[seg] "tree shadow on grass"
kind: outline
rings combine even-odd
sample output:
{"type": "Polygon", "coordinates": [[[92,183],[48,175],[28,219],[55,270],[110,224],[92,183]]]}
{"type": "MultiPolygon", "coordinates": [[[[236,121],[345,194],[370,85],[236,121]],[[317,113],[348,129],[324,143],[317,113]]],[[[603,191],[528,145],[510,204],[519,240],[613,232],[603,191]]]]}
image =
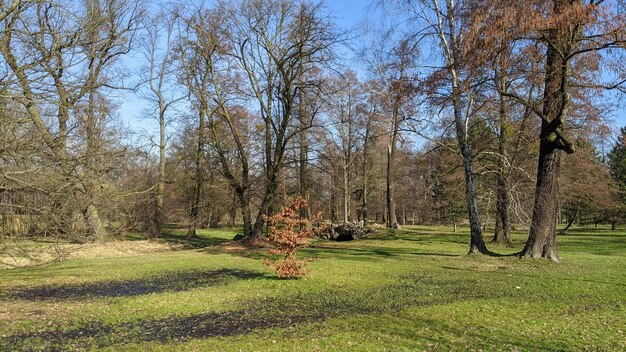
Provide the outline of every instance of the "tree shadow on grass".
{"type": "Polygon", "coordinates": [[[132,280],[120,281],[107,281],[70,285],[61,285],[43,286],[16,290],[4,295],[12,298],[36,301],[95,298],[108,297],[122,297],[135,296],[153,293],[186,291],[194,288],[220,285],[235,280],[265,278],[264,274],[259,272],[237,269],[227,269],[209,270],[175,271],[156,276],[132,280]]]}
{"type": "Polygon", "coordinates": [[[478,293],[474,284],[469,282],[435,281],[431,278],[411,275],[400,278],[400,284],[383,286],[375,289],[355,290],[345,290],[337,289],[314,293],[301,293],[292,295],[257,299],[240,303],[241,309],[232,311],[210,312],[186,316],[173,316],[110,324],[99,321],[90,321],[82,324],[77,328],[57,327],[53,329],[19,333],[0,339],[0,349],[15,350],[40,349],[50,351],[72,349],[89,349],[123,345],[128,343],[155,342],[164,342],[194,338],[225,337],[246,334],[262,329],[292,327],[298,324],[317,322],[346,315],[370,314],[396,312],[412,306],[425,306],[467,299],[475,299],[478,293]]]}
{"type": "Polygon", "coordinates": [[[446,253],[426,252],[421,252],[415,251],[411,248],[404,249],[396,248],[367,247],[353,248],[338,247],[319,245],[310,246],[312,249],[312,254],[320,256],[331,256],[335,257],[337,254],[342,255],[359,258],[363,258],[369,261],[373,258],[389,258],[405,256],[424,256],[447,257],[459,257],[462,255],[446,253]]]}
{"type": "Polygon", "coordinates": [[[166,232],[161,234],[160,239],[172,244],[182,245],[186,249],[197,249],[209,247],[214,246],[225,243],[231,240],[226,238],[212,237],[207,237],[200,235],[197,237],[189,239],[185,235],[172,232],[166,232]]]}

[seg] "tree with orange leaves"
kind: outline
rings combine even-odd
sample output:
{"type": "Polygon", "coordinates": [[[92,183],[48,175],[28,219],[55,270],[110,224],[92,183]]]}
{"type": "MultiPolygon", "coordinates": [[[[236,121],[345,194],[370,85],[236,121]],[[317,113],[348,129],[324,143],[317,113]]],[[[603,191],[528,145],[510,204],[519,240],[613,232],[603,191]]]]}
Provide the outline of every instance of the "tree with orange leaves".
{"type": "MultiPolygon", "coordinates": [[[[268,257],[262,262],[277,273],[280,278],[290,278],[307,275],[308,271],[303,267],[312,259],[299,259],[296,255],[299,249],[303,248],[308,246],[308,239],[316,235],[319,231],[320,227],[309,227],[306,217],[300,217],[300,210],[305,209],[308,205],[305,198],[298,196],[289,207],[284,207],[277,213],[271,216],[266,217],[268,228],[268,235],[265,240],[275,247],[268,252],[268,257]],[[282,256],[282,258],[275,259],[276,254],[282,256]]],[[[317,214],[315,218],[319,220],[322,214],[317,214]]]]}

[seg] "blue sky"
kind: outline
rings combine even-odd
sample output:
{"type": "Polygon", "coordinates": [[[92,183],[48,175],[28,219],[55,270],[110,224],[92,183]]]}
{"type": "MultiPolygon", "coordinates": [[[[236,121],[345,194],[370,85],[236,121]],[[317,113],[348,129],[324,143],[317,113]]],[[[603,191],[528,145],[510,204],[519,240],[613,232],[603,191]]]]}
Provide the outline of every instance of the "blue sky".
{"type": "MultiPolygon", "coordinates": [[[[149,104],[132,92],[119,92],[119,98],[118,100],[120,104],[119,115],[122,122],[127,124],[134,130],[139,132],[144,129],[150,133],[155,133],[158,129],[158,123],[156,119],[150,117],[149,104]]],[[[336,18],[337,22],[341,29],[349,29],[358,25],[361,20],[365,18],[370,0],[346,0],[342,1],[332,0],[326,2],[330,15],[336,18]]],[[[129,69],[137,70],[139,65],[138,60],[133,57],[125,59],[125,63],[129,69]]],[[[142,55],[134,55],[139,59],[142,55]]]]}
{"type": "MultiPolygon", "coordinates": [[[[146,130],[152,134],[157,130],[158,126],[157,120],[153,118],[145,118],[142,116],[149,115],[146,110],[149,106],[146,102],[132,93],[120,93],[119,101],[121,102],[119,113],[121,120],[126,123],[135,131],[146,130]]],[[[338,26],[342,29],[349,29],[359,25],[368,13],[369,0],[328,0],[326,4],[331,15],[336,18],[338,26]]],[[[626,96],[621,99],[617,100],[621,105],[618,110],[613,113],[614,127],[615,132],[621,127],[626,125],[626,96]]],[[[130,67],[135,66],[136,61],[132,59],[125,60],[130,67]]],[[[354,61],[350,57],[349,63],[354,61]]],[[[347,51],[345,55],[351,55],[347,51]]],[[[607,138],[612,138],[612,136],[607,136],[607,138]]]]}

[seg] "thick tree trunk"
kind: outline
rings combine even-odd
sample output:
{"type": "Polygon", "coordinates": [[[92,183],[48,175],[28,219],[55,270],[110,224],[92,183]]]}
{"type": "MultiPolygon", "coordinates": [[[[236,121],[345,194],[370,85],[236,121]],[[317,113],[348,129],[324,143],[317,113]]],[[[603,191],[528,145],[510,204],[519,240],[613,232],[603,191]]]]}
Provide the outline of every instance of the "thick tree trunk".
{"type": "Polygon", "coordinates": [[[369,180],[368,166],[369,154],[369,145],[374,141],[370,141],[371,120],[368,118],[365,128],[365,133],[363,143],[362,158],[363,156],[362,167],[362,189],[361,206],[362,220],[365,225],[367,225],[368,218],[368,214],[369,180]]]}
{"type": "Polygon", "coordinates": [[[253,227],[249,237],[248,235],[248,241],[252,243],[257,243],[261,240],[263,232],[263,228],[265,223],[265,216],[268,216],[270,213],[272,208],[272,204],[275,196],[275,192],[271,192],[268,190],[262,202],[253,227]]]}
{"type": "Polygon", "coordinates": [[[105,227],[104,226],[97,208],[94,204],[90,203],[83,211],[83,215],[87,223],[90,235],[94,239],[99,242],[102,242],[106,240],[108,235],[105,227]]]}
{"type": "Polygon", "coordinates": [[[249,201],[245,200],[240,200],[241,204],[240,203],[243,220],[244,236],[251,236],[252,234],[252,226],[251,213],[249,201]]]}
{"type": "Polygon", "coordinates": [[[511,243],[510,232],[509,201],[507,183],[505,179],[500,179],[499,175],[496,205],[496,225],[494,235],[492,242],[511,243]]]}
{"type": "Polygon", "coordinates": [[[257,243],[261,240],[266,216],[270,216],[273,212],[274,202],[278,188],[278,173],[274,170],[268,170],[268,177],[265,195],[262,201],[253,227],[250,236],[248,236],[247,241],[251,243],[257,243]]]}
{"type": "MultiPolygon", "coordinates": [[[[571,51],[577,36],[575,31],[580,31],[580,27],[576,26],[572,23],[568,26],[559,27],[548,32],[548,38],[542,123],[541,127],[540,144],[535,200],[531,226],[527,242],[519,256],[534,258],[545,258],[555,261],[559,261],[556,246],[556,229],[558,213],[559,179],[562,149],[572,154],[575,148],[563,135],[562,128],[565,122],[569,105],[568,85],[569,65],[569,60],[566,54],[571,51]]],[[[554,12],[558,14],[580,0],[554,0],[554,12]]]]}
{"type": "Polygon", "coordinates": [[[252,236],[253,229],[252,225],[250,203],[250,198],[248,189],[247,185],[243,187],[240,185],[233,187],[235,192],[236,200],[237,198],[238,205],[241,211],[243,222],[243,233],[245,238],[248,238],[252,236]]]}
{"type": "MultiPolygon", "coordinates": [[[[99,153],[100,135],[97,131],[97,118],[95,104],[95,92],[93,88],[89,89],[86,121],[86,134],[87,146],[85,158],[85,171],[82,177],[84,190],[89,198],[89,203],[83,213],[85,219],[91,236],[100,242],[105,241],[108,237],[107,231],[97,206],[96,202],[101,195],[99,184],[100,176],[96,162],[96,157],[99,153]]],[[[64,125],[67,121],[68,120],[64,120],[64,125]]]]}
{"type": "Polygon", "coordinates": [[[526,244],[521,254],[522,257],[538,258],[542,257],[555,261],[559,261],[559,257],[556,249],[556,230],[558,207],[558,201],[557,196],[559,191],[558,179],[560,169],[561,155],[561,151],[553,147],[549,141],[542,139],[540,143],[539,167],[538,170],[532,221],[528,239],[526,244]]]}

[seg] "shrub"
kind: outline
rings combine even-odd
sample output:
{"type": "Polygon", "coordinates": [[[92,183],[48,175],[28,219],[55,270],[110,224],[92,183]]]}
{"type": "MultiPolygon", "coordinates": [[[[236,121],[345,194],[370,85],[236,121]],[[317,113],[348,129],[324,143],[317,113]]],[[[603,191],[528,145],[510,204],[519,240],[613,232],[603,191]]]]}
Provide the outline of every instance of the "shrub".
{"type": "MultiPolygon", "coordinates": [[[[296,255],[298,250],[308,245],[308,238],[315,236],[320,231],[320,227],[309,227],[307,220],[299,215],[300,210],[307,207],[307,201],[301,197],[297,197],[290,206],[282,208],[279,212],[272,216],[266,217],[268,228],[268,234],[266,241],[275,247],[268,251],[268,257],[262,262],[274,271],[279,278],[290,278],[307,275],[308,271],[304,269],[306,263],[312,261],[312,259],[304,260],[298,259],[296,255]]],[[[322,214],[318,214],[315,218],[320,218],[322,214]]]]}

